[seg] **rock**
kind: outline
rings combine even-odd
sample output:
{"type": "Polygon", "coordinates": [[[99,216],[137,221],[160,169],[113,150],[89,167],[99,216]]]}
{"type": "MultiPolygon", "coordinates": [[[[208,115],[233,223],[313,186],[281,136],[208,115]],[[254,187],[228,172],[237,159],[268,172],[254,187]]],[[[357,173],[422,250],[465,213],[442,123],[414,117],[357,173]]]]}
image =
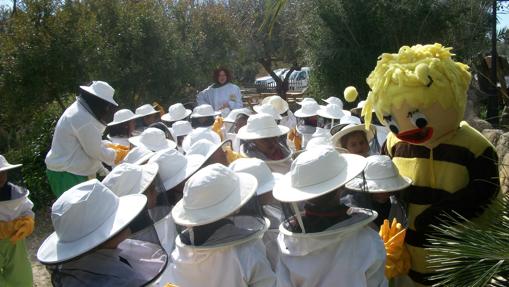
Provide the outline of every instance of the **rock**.
{"type": "Polygon", "coordinates": [[[496,144],[496,150],[499,157],[499,159],[503,159],[509,152],[509,132],[500,135],[500,136],[496,144]]]}
{"type": "Polygon", "coordinates": [[[486,129],[481,131],[482,134],[496,147],[500,137],[503,133],[503,131],[498,129],[486,129]]]}
{"type": "Polygon", "coordinates": [[[491,124],[488,122],[479,118],[472,118],[467,120],[468,124],[477,130],[481,132],[486,129],[491,129],[493,128],[491,124]]]}
{"type": "Polygon", "coordinates": [[[504,194],[505,193],[509,192],[509,153],[505,154],[503,158],[500,162],[500,168],[499,166],[500,174],[500,178],[501,190],[504,194]]]}

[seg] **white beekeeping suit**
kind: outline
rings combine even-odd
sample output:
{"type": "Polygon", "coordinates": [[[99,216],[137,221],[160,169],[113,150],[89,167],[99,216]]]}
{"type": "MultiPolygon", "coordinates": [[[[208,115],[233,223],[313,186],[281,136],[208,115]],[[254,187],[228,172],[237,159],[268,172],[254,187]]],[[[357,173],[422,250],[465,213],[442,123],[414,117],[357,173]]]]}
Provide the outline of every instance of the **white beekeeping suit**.
{"type": "Polygon", "coordinates": [[[231,83],[227,83],[221,86],[215,87],[218,85],[212,85],[208,87],[202,91],[196,96],[196,100],[198,105],[207,104],[211,105],[215,111],[221,111],[222,116],[226,117],[231,110],[236,109],[244,107],[243,106],[242,98],[240,88],[236,85],[231,83]]]}
{"type": "Polygon", "coordinates": [[[169,279],[178,286],[194,287],[211,286],[234,286],[239,287],[246,286],[265,287],[275,286],[276,282],[275,276],[266,257],[266,253],[262,238],[269,225],[269,221],[261,215],[256,196],[257,182],[255,177],[246,173],[234,172],[224,165],[215,163],[204,168],[190,177],[184,188],[184,198],[176,204],[172,211],[173,218],[181,230],[175,242],[175,250],[171,253],[172,260],[169,279]]]}

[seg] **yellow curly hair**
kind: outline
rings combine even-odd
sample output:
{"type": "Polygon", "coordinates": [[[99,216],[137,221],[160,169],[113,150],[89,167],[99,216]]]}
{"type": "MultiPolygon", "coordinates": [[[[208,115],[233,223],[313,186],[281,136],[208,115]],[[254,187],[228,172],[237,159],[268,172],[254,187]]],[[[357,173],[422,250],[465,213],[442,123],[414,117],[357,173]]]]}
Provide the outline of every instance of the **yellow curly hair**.
{"type": "Polygon", "coordinates": [[[384,53],[380,56],[376,66],[367,79],[367,83],[371,90],[368,95],[362,114],[365,118],[366,127],[370,126],[373,108],[379,120],[383,123],[383,116],[389,114],[391,110],[391,106],[400,107],[404,101],[413,105],[426,107],[438,101],[445,108],[454,108],[458,111],[459,117],[463,116],[466,103],[466,94],[471,78],[468,66],[459,62],[455,62],[452,58],[451,48],[447,48],[439,44],[428,45],[402,46],[397,54],[384,53]]]}

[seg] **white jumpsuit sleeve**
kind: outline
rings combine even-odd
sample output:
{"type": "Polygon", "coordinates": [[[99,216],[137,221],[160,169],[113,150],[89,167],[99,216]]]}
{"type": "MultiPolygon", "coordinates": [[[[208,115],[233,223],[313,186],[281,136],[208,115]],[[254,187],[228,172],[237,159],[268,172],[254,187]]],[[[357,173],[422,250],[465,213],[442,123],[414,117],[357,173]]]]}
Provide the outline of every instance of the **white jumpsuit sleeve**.
{"type": "Polygon", "coordinates": [[[207,104],[211,104],[208,102],[206,90],[202,90],[196,97],[197,106],[198,105],[207,104]]]}
{"type": "Polygon", "coordinates": [[[111,166],[114,162],[116,154],[115,150],[108,148],[104,146],[101,137],[101,131],[91,123],[88,123],[76,130],[76,135],[79,142],[82,148],[86,154],[92,158],[99,160],[111,166]]]}
{"type": "Polygon", "coordinates": [[[371,266],[369,266],[365,273],[366,277],[367,286],[373,286],[386,287],[389,285],[384,273],[385,271],[386,253],[385,248],[377,233],[372,230],[368,230],[373,234],[372,247],[371,246],[372,259],[371,266]]]}
{"type": "Polygon", "coordinates": [[[235,94],[236,100],[234,101],[229,101],[229,105],[232,110],[234,109],[243,108],[243,104],[241,92],[239,87],[237,86],[235,86],[235,94]]]}

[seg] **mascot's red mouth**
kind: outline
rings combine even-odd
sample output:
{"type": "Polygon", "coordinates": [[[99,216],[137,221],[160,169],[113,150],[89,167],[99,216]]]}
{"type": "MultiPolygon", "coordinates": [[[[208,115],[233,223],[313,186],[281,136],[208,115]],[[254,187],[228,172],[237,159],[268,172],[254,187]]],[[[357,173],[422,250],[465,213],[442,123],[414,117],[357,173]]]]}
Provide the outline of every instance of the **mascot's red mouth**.
{"type": "Polygon", "coordinates": [[[431,138],[433,134],[433,128],[429,127],[423,127],[425,128],[420,128],[414,129],[399,133],[396,135],[398,139],[411,143],[418,144],[425,142],[431,138]]]}

